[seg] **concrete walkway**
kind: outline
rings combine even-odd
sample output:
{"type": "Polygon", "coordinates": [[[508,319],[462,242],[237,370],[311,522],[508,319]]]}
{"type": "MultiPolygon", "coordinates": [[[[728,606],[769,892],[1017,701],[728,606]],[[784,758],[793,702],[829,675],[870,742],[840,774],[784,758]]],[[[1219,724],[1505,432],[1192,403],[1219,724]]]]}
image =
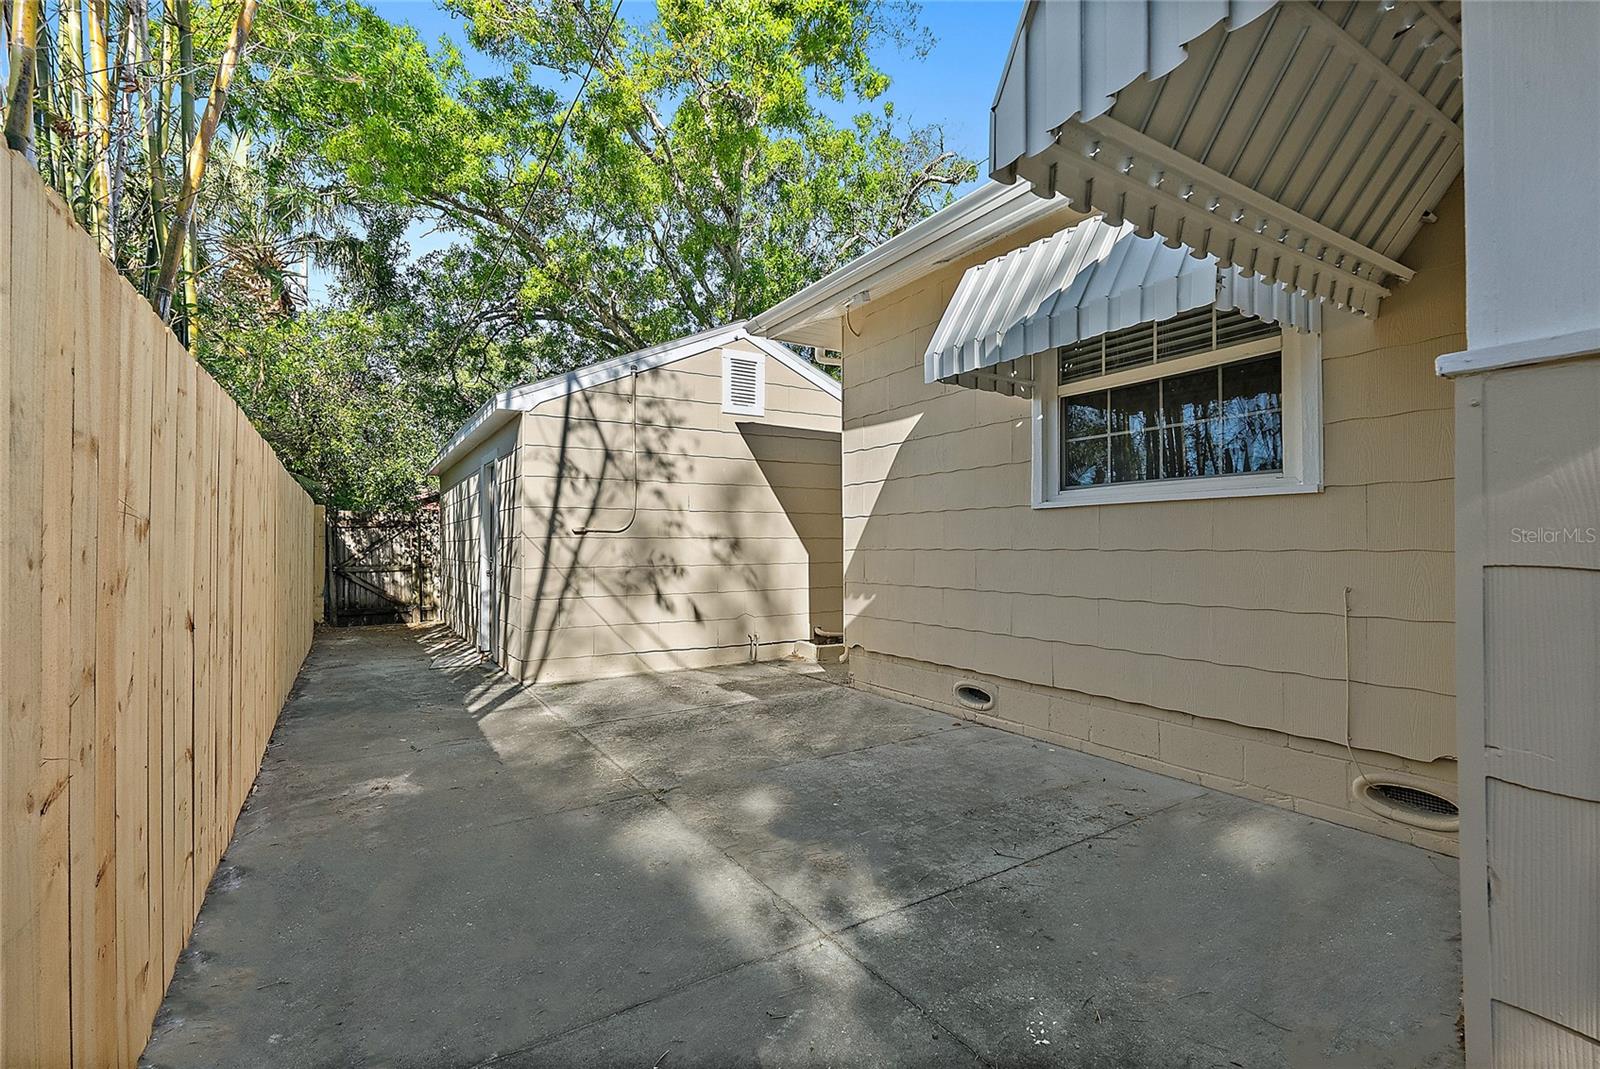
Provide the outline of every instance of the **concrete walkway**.
{"type": "Polygon", "coordinates": [[[1456,1066],[1459,967],[1455,864],[1449,858],[855,691],[793,666],[753,666],[525,689],[484,668],[448,668],[454,648],[441,632],[395,629],[333,631],[318,639],[164,1005],[145,1059],[155,1067],[784,1066],[1396,1067],[1456,1066]]]}

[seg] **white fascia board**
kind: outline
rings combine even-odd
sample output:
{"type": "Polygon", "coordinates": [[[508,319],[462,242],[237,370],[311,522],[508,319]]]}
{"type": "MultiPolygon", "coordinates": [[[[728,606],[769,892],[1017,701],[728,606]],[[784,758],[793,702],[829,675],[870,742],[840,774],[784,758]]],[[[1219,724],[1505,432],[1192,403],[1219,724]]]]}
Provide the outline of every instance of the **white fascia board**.
{"type": "Polygon", "coordinates": [[[509,405],[509,398],[514,388],[509,388],[498,393],[478,409],[449,440],[429,468],[427,474],[437,476],[441,475],[462,456],[495,433],[514,416],[516,410],[509,405]]]}
{"type": "Polygon", "coordinates": [[[1009,185],[991,180],[982,186],[748,321],[751,333],[798,344],[817,345],[841,338],[838,321],[850,309],[910,283],[934,268],[1055,213],[1072,211],[1065,197],[1041,198],[1024,183],[1009,185]]]}
{"type": "Polygon", "coordinates": [[[743,338],[765,353],[797,373],[813,385],[827,393],[836,400],[842,401],[842,385],[811,362],[803,358],[787,345],[762,336],[746,333],[743,338]]]}
{"type": "Polygon", "coordinates": [[[842,398],[840,384],[783,344],[752,334],[743,323],[733,323],[610,359],[553,378],[508,388],[494,395],[455,433],[429,468],[428,474],[438,476],[466,453],[498,431],[518,413],[530,411],[548,401],[624,378],[633,372],[650,370],[736,341],[745,340],[792,369],[837,400],[842,398]]]}

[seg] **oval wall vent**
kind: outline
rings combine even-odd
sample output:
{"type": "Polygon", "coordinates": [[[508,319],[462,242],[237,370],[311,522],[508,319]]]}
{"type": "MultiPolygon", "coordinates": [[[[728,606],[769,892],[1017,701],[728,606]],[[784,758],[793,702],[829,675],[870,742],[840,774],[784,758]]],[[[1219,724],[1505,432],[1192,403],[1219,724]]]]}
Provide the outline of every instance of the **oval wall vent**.
{"type": "Polygon", "coordinates": [[[1370,809],[1384,816],[1412,826],[1438,831],[1455,831],[1459,829],[1459,808],[1455,802],[1419,784],[1406,782],[1396,777],[1360,776],[1353,786],[1354,793],[1370,809]]]}
{"type": "Polygon", "coordinates": [[[989,690],[980,684],[972,681],[962,681],[955,684],[954,691],[957,702],[966,708],[976,711],[984,711],[993,708],[995,702],[993,696],[989,690]]]}

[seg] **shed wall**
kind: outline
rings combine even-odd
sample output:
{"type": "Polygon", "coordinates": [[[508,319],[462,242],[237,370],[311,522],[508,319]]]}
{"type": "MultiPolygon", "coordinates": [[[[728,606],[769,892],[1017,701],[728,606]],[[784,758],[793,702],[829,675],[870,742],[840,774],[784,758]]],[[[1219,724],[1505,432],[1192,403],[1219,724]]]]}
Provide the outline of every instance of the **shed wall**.
{"type": "Polygon", "coordinates": [[[1433,374],[1433,358],[1464,343],[1462,201],[1459,183],[1407,254],[1419,275],[1386,302],[1376,322],[1330,312],[1322,339],[1325,490],[1316,494],[1034,510],[1029,507],[1030,405],[1023,399],[923,382],[923,353],[964,269],[1041,235],[1027,232],[985,249],[855,312],[845,360],[844,493],[846,628],[853,676],[860,682],[959,713],[952,686],[967,675],[988,679],[1000,699],[985,721],[1375,831],[1453,851],[1454,837],[1419,831],[1375,815],[1352,798],[1351,783],[1361,770],[1396,769],[1449,796],[1455,788],[1451,388],[1433,374]],[[1346,708],[1344,587],[1351,587],[1349,712],[1346,708]]]}
{"type": "MultiPolygon", "coordinates": [[[[480,597],[481,507],[478,475],[483,464],[490,459],[509,457],[512,461],[500,469],[501,503],[514,501],[514,464],[521,459],[517,451],[519,420],[512,416],[507,425],[442,474],[440,484],[440,547],[439,606],[440,620],[461,638],[476,643],[481,609],[480,597]]],[[[501,508],[500,551],[501,574],[496,589],[501,601],[500,622],[508,622],[506,598],[516,557],[515,516],[509,506],[501,508]]],[[[506,627],[502,625],[495,635],[496,663],[502,663],[506,627]]]]}
{"type": "MultiPolygon", "coordinates": [[[[546,402],[520,418],[515,445],[518,467],[514,529],[506,594],[504,668],[526,680],[551,681],[744,661],[755,633],[762,658],[785,656],[816,627],[842,630],[842,548],[839,401],[794,371],[768,356],[765,415],[741,416],[722,412],[722,349],[713,349],[638,375],[639,432],[636,456],[628,377],[546,402]]],[[[456,542],[457,574],[475,577],[476,504],[467,480],[445,491],[447,542],[456,542]]],[[[471,636],[476,625],[471,603],[447,617],[458,632],[471,636]]],[[[482,461],[475,457],[446,474],[448,483],[482,461]]],[[[482,453],[507,449],[503,431],[482,453]]]]}

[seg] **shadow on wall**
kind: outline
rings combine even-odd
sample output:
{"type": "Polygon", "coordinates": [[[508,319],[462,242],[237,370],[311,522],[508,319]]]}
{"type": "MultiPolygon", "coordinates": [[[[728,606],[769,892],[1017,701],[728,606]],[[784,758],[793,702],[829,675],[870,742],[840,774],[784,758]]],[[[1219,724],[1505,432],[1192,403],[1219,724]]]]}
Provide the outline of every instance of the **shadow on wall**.
{"type": "Polygon", "coordinates": [[[811,627],[837,634],[843,631],[842,487],[840,475],[841,437],[839,432],[740,421],[737,428],[806,552],[811,627]],[[818,500],[819,496],[832,502],[830,508],[818,500]]]}
{"type": "MultiPolygon", "coordinates": [[[[734,488],[700,484],[693,431],[682,422],[683,399],[646,393],[647,376],[641,376],[635,416],[629,380],[620,381],[616,390],[577,391],[562,398],[560,411],[533,412],[517,496],[517,537],[501,556],[508,577],[521,573],[520,589],[509,581],[502,589],[502,647],[515,662],[516,674],[529,681],[543,681],[556,660],[703,649],[742,642],[743,626],[725,628],[737,640],[718,642],[718,621],[765,617],[777,611],[765,564],[753,560],[758,547],[734,524],[716,523],[707,531],[705,514],[731,515],[737,504],[726,497],[734,488]],[[731,610],[729,594],[739,596],[738,613],[731,610]]],[[[837,458],[838,434],[833,434],[832,455],[837,458]]]]}

